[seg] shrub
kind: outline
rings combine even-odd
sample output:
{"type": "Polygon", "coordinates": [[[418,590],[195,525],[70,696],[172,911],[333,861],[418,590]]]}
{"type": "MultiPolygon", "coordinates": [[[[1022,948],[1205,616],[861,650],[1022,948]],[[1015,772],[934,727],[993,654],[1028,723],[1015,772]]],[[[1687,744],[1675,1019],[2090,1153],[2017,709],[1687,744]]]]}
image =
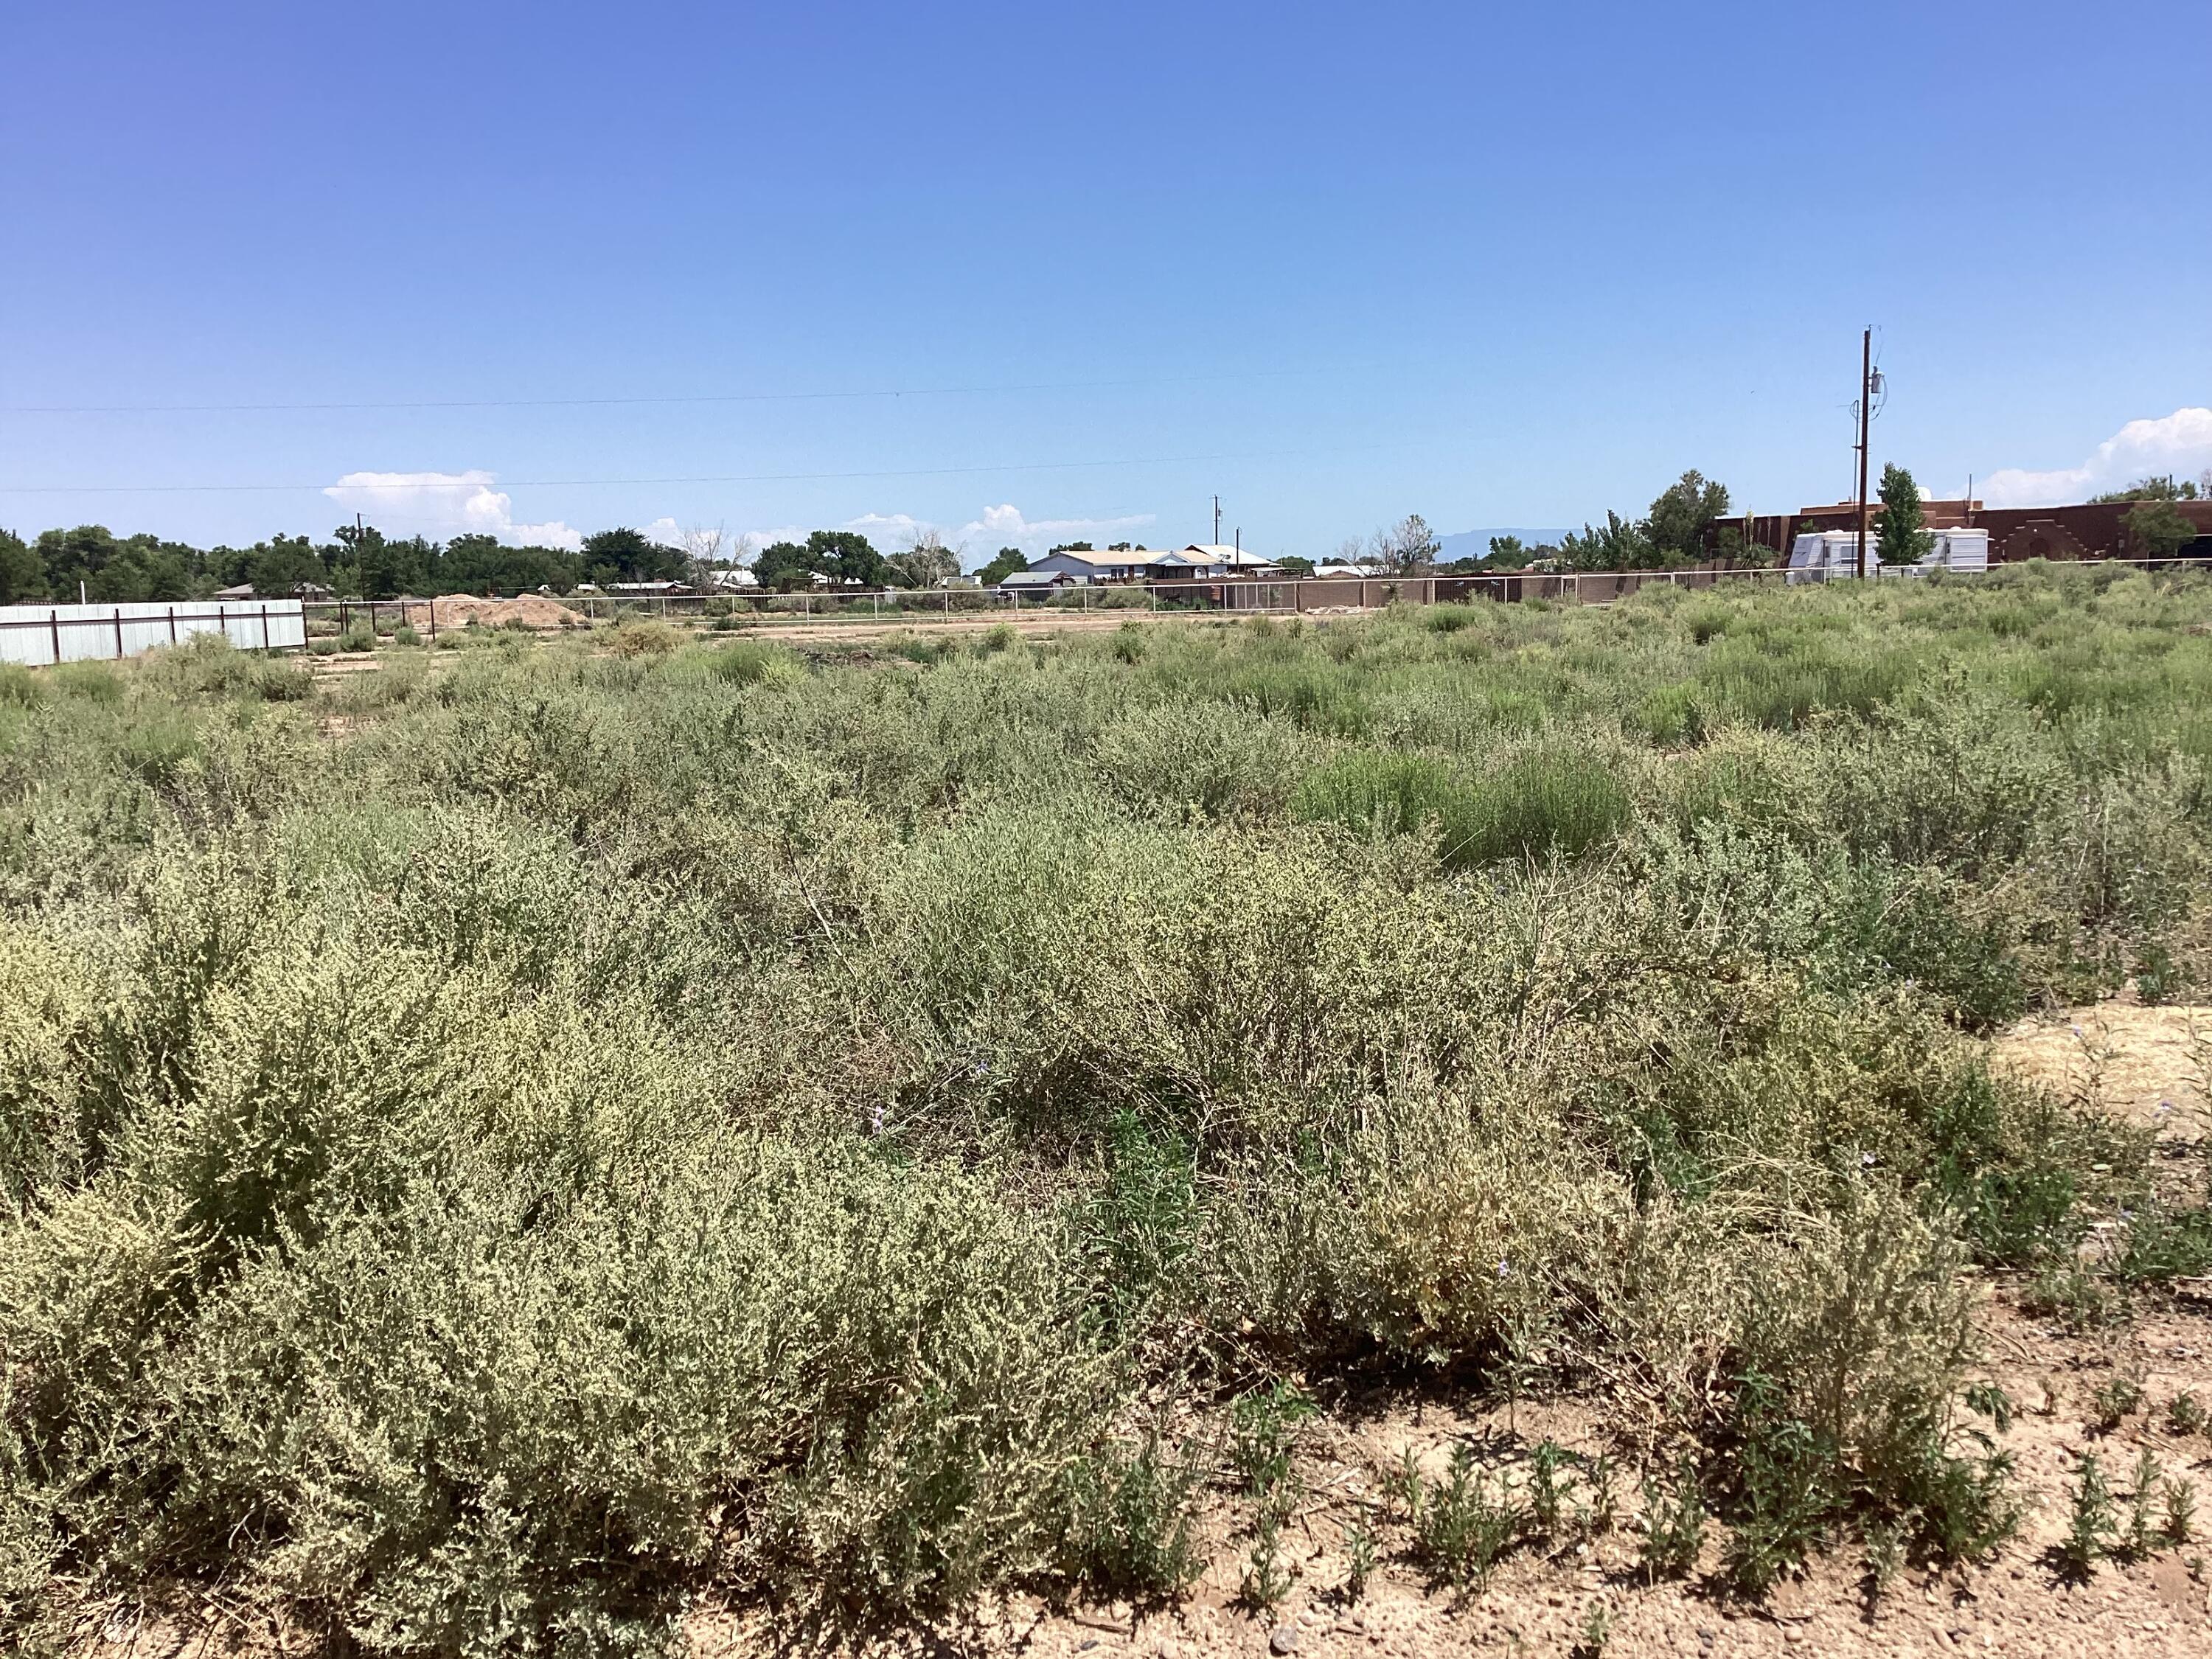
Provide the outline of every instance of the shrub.
{"type": "Polygon", "coordinates": [[[1433,825],[1449,841],[1456,841],[1475,813],[1474,793],[1442,763],[1416,754],[1358,750],[1347,751],[1305,775],[1291,799],[1293,814],[1304,821],[1334,823],[1353,830],[1382,836],[1412,833],[1433,825]]]}
{"type": "MultiPolygon", "coordinates": [[[[474,629],[313,691],[293,663],[210,647],[0,680],[0,1336],[11,1370],[1,1427],[0,1627],[15,1645],[60,1644],[97,1593],[189,1611],[213,1584],[228,1609],[368,1652],[657,1650],[699,1597],[757,1610],[794,1644],[957,1616],[981,1595],[1167,1597],[1201,1564],[1203,1485],[1233,1480],[1241,1528],[1215,1565],[1264,1606],[1295,1585],[1300,1415],[1388,1377],[1458,1407],[1579,1397],[1647,1460],[1644,1562],[1655,1577],[1713,1562],[1750,1590],[1825,1547],[1929,1565],[1980,1554],[2011,1524],[2000,1393],[1972,1383],[1968,1263],[2018,1269],[2031,1311],[2087,1325],[2203,1259],[2202,1171],[2154,1183],[2149,1137],[1990,1070],[1962,1034],[2133,976],[2180,988],[2212,972],[2204,927],[2212,587],[2025,571],[1949,586],[1644,598],[1612,607],[1492,605],[1261,628],[1177,620],[999,652],[921,636],[799,664],[765,639],[592,653],[474,629]]],[[[1540,1442],[1520,1459],[1487,1443],[1399,1485],[1419,1559],[1454,1585],[1607,1524],[1610,1467],[1540,1442]]],[[[2180,1528],[2162,1473],[2118,1495],[2100,1550],[2180,1528]]]]}
{"type": "Polygon", "coordinates": [[[1446,823],[1442,852],[1447,865],[1485,864],[1505,857],[1577,856],[1613,838],[1633,813],[1629,795],[1608,766],[1596,757],[1571,750],[1533,750],[1486,780],[1470,807],[1457,822],[1446,823]]]}
{"type": "Polygon", "coordinates": [[[665,655],[675,650],[683,641],[684,635],[675,628],[657,619],[636,619],[625,616],[617,617],[617,624],[607,635],[607,643],[616,656],[634,658],[665,655]]]}
{"type": "Polygon", "coordinates": [[[44,701],[44,694],[37,678],[28,668],[15,664],[0,664],[0,705],[27,708],[35,708],[44,701]]]}
{"type": "Polygon", "coordinates": [[[766,643],[747,641],[717,647],[707,658],[708,670],[714,678],[744,686],[758,684],[775,677],[789,677],[799,672],[797,663],[787,650],[766,643]]]}

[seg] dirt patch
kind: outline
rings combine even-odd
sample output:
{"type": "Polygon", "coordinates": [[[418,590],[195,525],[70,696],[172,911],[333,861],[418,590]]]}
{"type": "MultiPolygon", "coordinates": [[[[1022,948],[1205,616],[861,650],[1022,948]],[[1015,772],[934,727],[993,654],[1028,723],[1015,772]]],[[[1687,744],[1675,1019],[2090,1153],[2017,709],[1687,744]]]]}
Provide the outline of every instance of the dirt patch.
{"type": "MultiPolygon", "coordinates": [[[[1238,1601],[1253,1522],[1248,1502],[1216,1496],[1203,1517],[1208,1568],[1180,1604],[1151,1611],[1118,1606],[1056,1610],[1022,1600],[902,1648],[1041,1659],[1193,1659],[1220,1654],[1437,1659],[1469,1651],[1557,1656],[1579,1652],[1595,1606],[1609,1623],[1607,1656],[1991,1653],[2110,1659],[2212,1654],[2212,1543],[2198,1540],[2067,1583],[2051,1562],[2085,1453],[2093,1454],[2124,1504],[2140,1451],[2150,1450],[2164,1475],[2191,1482],[2200,1516],[2212,1516],[2212,1437],[2176,1431],[2166,1408],[2185,1391],[2212,1403],[2212,1302],[2186,1293],[2142,1301],[2127,1322],[2076,1331],[2023,1310],[2021,1283],[2001,1274],[1984,1279],[1984,1380],[2001,1387],[2015,1408],[2008,1424],[1980,1423],[2015,1461],[2014,1492],[2026,1509],[2018,1534],[1985,1564],[1948,1574],[1904,1571],[1877,1597],[1856,1548],[1838,1550],[1753,1605],[1716,1589],[1720,1529],[1710,1528],[1698,1571],[1686,1580],[1647,1583],[1637,1561],[1642,1494],[1632,1474],[1618,1481],[1619,1521],[1597,1536],[1513,1555],[1476,1595],[1435,1590],[1407,1559],[1407,1532],[1385,1496],[1390,1474],[1407,1452],[1433,1476],[1457,1443],[1477,1446],[1486,1464],[1510,1467],[1542,1437],[1589,1455],[1603,1449],[1601,1422],[1573,1401],[1471,1412],[1406,1401],[1309,1425],[1296,1462],[1304,1498],[1283,1531],[1292,1589],[1271,1614],[1258,1615],[1238,1601]],[[1347,1595],[1348,1540],[1364,1527],[1381,1546],[1363,1595],[1347,1595]]],[[[1996,1062],[2174,1137],[2194,1134],[2204,1104],[2196,1032],[2212,1036],[2212,1008],[2154,1008],[2114,1003],[2021,1025],[1991,1045],[1996,1062]]],[[[700,1612],[685,1626],[692,1651],[704,1655],[768,1651],[767,1632],[754,1618],[700,1612]]]]}
{"type": "Polygon", "coordinates": [[[1104,612],[969,615],[933,620],[919,615],[881,622],[745,622],[729,632],[729,636],[777,639],[806,642],[862,641],[900,634],[925,638],[941,635],[971,637],[1004,625],[1025,636],[1071,632],[1114,631],[1126,623],[1237,620],[1227,613],[1195,617],[1188,613],[1160,613],[1126,610],[1104,612]]]}
{"type": "Polygon", "coordinates": [[[2112,1001],[2021,1023],[1996,1039],[1992,1047],[1993,1060],[2073,1100],[2092,1102],[2139,1127],[2156,1129],[2162,1138],[2191,1138],[2203,1132],[2207,1115],[2206,1075],[2212,1060],[2212,1007],[2196,1006],[2147,1006],[2112,1001]]]}

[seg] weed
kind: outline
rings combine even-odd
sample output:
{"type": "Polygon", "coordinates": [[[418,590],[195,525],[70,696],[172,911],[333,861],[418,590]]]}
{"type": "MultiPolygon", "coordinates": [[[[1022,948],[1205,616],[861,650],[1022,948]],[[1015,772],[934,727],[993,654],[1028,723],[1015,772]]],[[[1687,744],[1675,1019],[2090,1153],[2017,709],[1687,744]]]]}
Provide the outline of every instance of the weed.
{"type": "Polygon", "coordinates": [[[1864,1538],[1867,1586],[1869,1601],[1879,1601],[1892,1588],[1905,1563],[1905,1536],[1901,1528],[1887,1521],[1878,1520],[1868,1525],[1864,1538]]]}
{"type": "Polygon", "coordinates": [[[2160,1532],[2165,1542],[2176,1548],[2192,1539],[2196,1500],[2192,1481],[2185,1475],[2169,1476],[2164,1480],[2162,1489],[2163,1507],[2160,1532]]]}
{"type": "Polygon", "coordinates": [[[2162,1473],[2154,1455],[2147,1447],[2140,1449],[2133,1476],[2125,1524],[2120,1530],[2114,1553],[2123,1559],[2137,1560],[2149,1554],[2160,1532],[2154,1519],[2154,1508],[2162,1494],[2162,1473]]]}
{"type": "Polygon", "coordinates": [[[1601,1598],[1593,1598],[1587,1605],[1578,1639],[1570,1650],[1571,1659],[1601,1659],[1608,1647],[1612,1629],[1612,1615],[1609,1605],[1601,1598]]]}
{"type": "Polygon", "coordinates": [[[2099,1431],[2110,1434],[2124,1419],[2142,1410],[2145,1396],[2140,1382],[2124,1375],[2113,1376],[2093,1389],[2089,1397],[2093,1423],[2099,1431]]]}
{"type": "Polygon", "coordinates": [[[2093,1571],[2096,1563],[2111,1553],[2118,1537],[2118,1522],[2106,1481],[2094,1453],[2083,1453],[2069,1501],[2068,1533],[2056,1551],[2063,1571],[2075,1578],[2085,1578],[2093,1571]]]}
{"type": "Polygon", "coordinates": [[[11,706],[26,709],[38,707],[44,700],[43,690],[37,678],[29,669],[15,664],[0,663],[0,706],[11,706]]]}
{"type": "MultiPolygon", "coordinates": [[[[2205,981],[2212,583],[2025,569],[1971,583],[1472,608],[1439,632],[1416,610],[1263,630],[1172,620],[1036,648],[948,635],[799,665],[764,639],[660,631],[635,607],[570,649],[477,627],[319,689],[293,663],[207,646],[0,678],[0,1343],[20,1383],[0,1421],[10,1490],[0,1648],[64,1584],[218,1584],[279,1626],[313,1620],[444,1650],[657,1650],[677,1609],[713,1595],[804,1626],[933,1620],[997,1594],[1172,1596],[1197,1566],[1194,1464],[1247,1490],[1257,1595],[1291,1579],[1304,1393],[1254,1388],[1206,1455],[1110,1425],[1188,1420],[1257,1364],[1322,1394],[1413,1371],[1607,1401],[1671,1451],[1646,1484],[1644,1570],[1689,1574],[1712,1544],[1746,1586],[1839,1539],[1931,1564],[1982,1553],[2018,1516],[1996,1439],[2013,1408],[1973,1370],[1968,1262],[2020,1268],[2051,1322],[2094,1327],[2202,1249],[2202,1164],[2148,1206],[2150,1146],[2100,1109],[1993,1073],[1959,1041],[2025,1008],[2205,981]],[[2089,1219],[2126,1202],[2130,1224],[2101,1265],[2079,1250],[2089,1219]]],[[[1415,1556],[1445,1583],[1611,1523],[1613,1469],[1539,1444],[1521,1464],[1397,1480],[1415,1556]]],[[[2141,1542],[2130,1495],[2109,1493],[2092,1553],[2141,1542]]],[[[1347,1584],[1376,1545],[1346,1534],[1347,1584]]]]}
{"type": "Polygon", "coordinates": [[[1413,1534],[1413,1556],[1435,1581],[1464,1590],[1480,1590],[1487,1583],[1492,1571],[1523,1533],[1528,1519],[1509,1484],[1501,1476],[1493,1488],[1492,1472],[1480,1466],[1471,1447],[1455,1446],[1445,1479],[1424,1485],[1417,1469],[1409,1465],[1401,1480],[1413,1534]]]}
{"type": "Polygon", "coordinates": [[[2070,1263],[2039,1273],[2023,1291],[2020,1305],[2030,1316],[2054,1320],[2069,1330],[2080,1332],[2108,1327],[2124,1316],[2126,1304],[2086,1266],[2070,1263]]]}
{"type": "Polygon", "coordinates": [[[1342,1542],[1346,1560],[1345,1595],[1349,1601],[1357,1601],[1364,1598],[1377,1559],[1378,1541],[1373,1530],[1364,1522],[1356,1522],[1343,1529],[1342,1542]]]}
{"type": "Polygon", "coordinates": [[[1564,1504],[1574,1484],[1565,1473],[1577,1461],[1573,1455],[1548,1437],[1539,1442],[1530,1453],[1526,1489],[1531,1528],[1537,1536],[1550,1538],[1558,1532],[1564,1504]]]}
{"type": "Polygon", "coordinates": [[[1231,1459],[1249,1494],[1263,1497],[1291,1480],[1291,1448],[1296,1428],[1316,1413],[1313,1401],[1292,1384],[1279,1382],[1245,1393],[1231,1403],[1231,1459]]]}
{"type": "Polygon", "coordinates": [[[618,617],[617,625],[605,636],[609,648],[618,657],[651,657],[665,655],[676,650],[684,637],[680,630],[658,619],[633,620],[627,617],[618,617]]]}
{"type": "Polygon", "coordinates": [[[2166,1410],[2167,1423],[2174,1434],[2184,1436],[2202,1436],[2212,1430],[2212,1414],[2193,1390],[2185,1390],[2169,1401],[2166,1410]]]}
{"type": "Polygon", "coordinates": [[[1998,1433],[2008,1432],[2016,1414],[2016,1405],[2007,1392],[1996,1382],[1984,1381],[1970,1386],[1962,1392],[1963,1401],[1969,1408],[1990,1419],[1998,1433]]]}
{"type": "Polygon", "coordinates": [[[1248,1607],[1264,1612],[1273,1610],[1289,1592],[1294,1580],[1283,1565],[1280,1536],[1282,1519],[1272,1505],[1263,1505],[1255,1522],[1253,1537],[1240,1583],[1239,1599],[1248,1607]]]}
{"type": "Polygon", "coordinates": [[[1647,1474],[1642,1485],[1644,1514],[1641,1561],[1648,1581],[1680,1577],[1693,1570],[1703,1547],[1707,1510],[1693,1465],[1685,1459],[1667,1480],[1647,1474]]]}
{"type": "Polygon", "coordinates": [[[1147,1437],[1133,1452],[1085,1459],[1072,1474],[1073,1521],[1067,1535],[1061,1564],[1067,1577],[1103,1595],[1139,1601],[1172,1595],[1197,1577],[1204,1565],[1194,1532],[1193,1499],[1200,1480],[1193,1463],[1168,1457],[1158,1437],[1147,1437]]]}

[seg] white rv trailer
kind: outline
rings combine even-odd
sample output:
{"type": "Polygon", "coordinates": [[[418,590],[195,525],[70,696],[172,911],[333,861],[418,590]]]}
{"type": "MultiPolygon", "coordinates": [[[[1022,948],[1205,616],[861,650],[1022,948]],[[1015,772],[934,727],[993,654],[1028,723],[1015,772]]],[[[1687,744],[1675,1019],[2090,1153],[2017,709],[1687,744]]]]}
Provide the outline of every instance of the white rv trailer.
{"type": "MultiPolygon", "coordinates": [[[[1922,560],[1910,565],[1879,566],[1874,534],[1869,532],[1868,555],[1870,574],[1892,577],[1920,577],[1935,569],[1978,573],[1988,568],[1989,535],[1985,529],[1948,529],[1930,532],[1932,548],[1922,560]]],[[[1796,537],[1790,556],[1786,580],[1791,586],[1856,576],[1857,535],[1856,531],[1807,532],[1796,537]]]]}

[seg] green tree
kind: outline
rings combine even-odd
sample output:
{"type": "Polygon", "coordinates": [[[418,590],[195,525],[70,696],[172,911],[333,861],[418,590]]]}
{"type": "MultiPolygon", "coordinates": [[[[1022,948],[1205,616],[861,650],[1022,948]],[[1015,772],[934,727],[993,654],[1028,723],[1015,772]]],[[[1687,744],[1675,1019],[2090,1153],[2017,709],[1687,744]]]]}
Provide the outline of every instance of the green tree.
{"type": "Polygon", "coordinates": [[[987,585],[997,584],[1009,574],[1029,568],[1029,560],[1017,547],[1004,547],[976,573],[980,580],[987,585]]]}
{"type": "Polygon", "coordinates": [[[337,547],[326,559],[331,569],[333,587],[351,596],[377,599],[422,593],[434,587],[439,552],[437,545],[419,536],[404,540],[390,540],[376,526],[345,525],[335,531],[337,547]]]}
{"type": "Polygon", "coordinates": [[[127,603],[185,599],[204,586],[198,550],[144,534],[119,539],[104,526],[95,525],[46,531],[37,538],[36,551],[46,573],[49,593],[63,602],[76,603],[82,586],[84,599],[94,602],[127,603]]]}
{"type": "Polygon", "coordinates": [[[11,604],[48,598],[45,562],[36,549],[13,532],[0,530],[0,604],[11,604]]]}
{"type": "MultiPolygon", "coordinates": [[[[1313,574],[1315,566],[1311,560],[1299,556],[1282,556],[1276,562],[1285,571],[1296,576],[1309,577],[1313,574]]],[[[1123,550],[1118,548],[1109,550],[1123,550]]]]}
{"type": "Polygon", "coordinates": [[[491,535],[478,533],[457,538],[447,544],[437,563],[436,582],[444,590],[471,593],[513,592],[546,586],[561,594],[570,592],[584,574],[584,559],[579,555],[544,546],[514,547],[502,544],[491,535]]]}
{"type": "Polygon", "coordinates": [[[1526,568],[1530,555],[1518,536],[1508,534],[1489,538],[1486,562],[1496,568],[1517,569],[1526,568]]]}
{"type": "Polygon", "coordinates": [[[621,527],[599,532],[585,539],[581,562],[595,582],[625,581],[682,580],[689,563],[684,551],[656,542],[634,528],[621,527]]]}
{"type": "Polygon", "coordinates": [[[1731,506],[1729,493],[1720,483],[1706,480],[1698,471],[1689,470],[1653,501],[1644,526],[1646,538],[1657,561],[1663,564],[1696,562],[1705,556],[1706,532],[1714,520],[1727,514],[1731,506]]]}
{"type": "Polygon", "coordinates": [[[782,540],[763,548],[753,566],[757,580],[763,588],[787,592],[799,587],[811,586],[816,576],[824,574],[817,568],[805,544],[782,540]]]}
{"type": "Polygon", "coordinates": [[[305,535],[289,538],[281,535],[247,551],[240,579],[250,582],[258,595],[293,597],[303,587],[330,586],[330,573],[321,556],[305,535]]]}
{"type": "Polygon", "coordinates": [[[1618,514],[1608,511],[1605,526],[1593,527],[1586,524],[1582,532],[1570,532],[1560,544],[1559,556],[1571,570],[1601,572],[1652,568],[1659,562],[1644,522],[1622,520],[1618,514]]]}
{"type": "Polygon", "coordinates": [[[2193,501],[2199,498],[2199,486],[2196,481],[2185,480],[2178,482],[2172,475],[2148,477],[2138,480],[2124,489],[2092,497],[2093,503],[2107,504],[2136,501],[2193,501]]]}
{"type": "Polygon", "coordinates": [[[870,586],[890,586],[890,572],[883,557],[863,534],[848,531],[816,531],[810,533],[806,545],[809,556],[819,570],[833,582],[870,586]]]}
{"type": "Polygon", "coordinates": [[[2126,539],[2131,556],[2138,558],[2168,558],[2176,555],[2198,535],[2197,526],[2169,500],[2153,498],[2133,508],[2125,518],[2126,539]]]}
{"type": "Polygon", "coordinates": [[[1905,566],[1917,563],[1934,550],[1934,537],[1926,528],[1920,489],[1909,471],[1891,462],[1882,471],[1880,490],[1882,507],[1876,518],[1878,563],[1884,565],[1905,566]]]}

